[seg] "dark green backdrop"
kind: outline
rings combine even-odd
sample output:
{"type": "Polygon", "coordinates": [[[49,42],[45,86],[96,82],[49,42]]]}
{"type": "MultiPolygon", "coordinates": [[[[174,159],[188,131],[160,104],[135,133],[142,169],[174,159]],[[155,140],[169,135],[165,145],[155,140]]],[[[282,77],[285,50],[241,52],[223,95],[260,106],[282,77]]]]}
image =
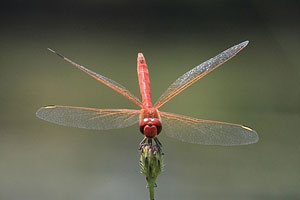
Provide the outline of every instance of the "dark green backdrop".
{"type": "Polygon", "coordinates": [[[163,110],[196,117],[245,124],[256,129],[260,137],[259,143],[247,146],[231,147],[202,146],[183,143],[166,137],[162,132],[160,139],[164,146],[166,168],[158,179],[157,199],[187,199],[191,200],[206,199],[257,199],[300,199],[300,147],[299,142],[300,114],[300,63],[299,59],[300,51],[299,4],[295,1],[236,1],[232,0],[204,1],[189,0],[183,1],[50,1],[19,1],[2,2],[0,10],[1,29],[0,34],[0,92],[0,199],[29,200],[46,200],[147,199],[146,181],[139,171],[137,147],[142,137],[137,126],[119,130],[105,131],[92,131],[59,126],[42,121],[35,117],[36,110],[43,105],[53,104],[110,108],[135,108],[134,104],[71,66],[45,49],[50,47],[99,73],[111,78],[124,85],[135,94],[139,95],[136,73],[136,57],[138,52],[143,52],[149,66],[153,99],[156,100],[169,84],[186,71],[229,47],[245,40],[250,40],[249,46],[236,57],[186,90],[164,106],[163,110]]]}

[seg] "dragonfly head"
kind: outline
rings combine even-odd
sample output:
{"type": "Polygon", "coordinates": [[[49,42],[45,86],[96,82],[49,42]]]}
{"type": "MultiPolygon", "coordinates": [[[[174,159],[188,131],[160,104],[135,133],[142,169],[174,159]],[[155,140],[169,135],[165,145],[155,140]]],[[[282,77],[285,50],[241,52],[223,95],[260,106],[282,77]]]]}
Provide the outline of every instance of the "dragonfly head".
{"type": "Polygon", "coordinates": [[[161,132],[162,128],[160,120],[157,118],[144,118],[144,119],[140,124],[140,129],[141,133],[142,133],[148,138],[153,138],[155,137],[161,132]]]}

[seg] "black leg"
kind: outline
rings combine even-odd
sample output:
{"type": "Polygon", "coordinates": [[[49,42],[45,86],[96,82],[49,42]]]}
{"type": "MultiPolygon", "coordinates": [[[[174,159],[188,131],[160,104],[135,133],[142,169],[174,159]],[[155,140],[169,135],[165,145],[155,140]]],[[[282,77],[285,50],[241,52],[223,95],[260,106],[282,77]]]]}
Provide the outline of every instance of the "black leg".
{"type": "MultiPolygon", "coordinates": [[[[152,138],[150,138],[144,137],[142,141],[141,140],[139,150],[142,150],[142,147],[146,145],[150,145],[151,146],[153,145],[152,138]]],[[[161,150],[162,144],[158,139],[156,136],[154,139],[153,137],[155,144],[155,146],[160,150],[161,150]]]]}
{"type": "Polygon", "coordinates": [[[157,137],[155,137],[154,140],[156,144],[160,147],[162,147],[162,145],[160,141],[159,141],[157,137]]]}
{"type": "Polygon", "coordinates": [[[147,137],[144,137],[142,141],[141,141],[139,145],[140,145],[139,150],[141,150],[143,145],[145,145],[146,141],[147,141],[147,137]]]}
{"type": "Polygon", "coordinates": [[[152,138],[148,138],[148,145],[149,143],[151,147],[152,145],[152,138]]]}
{"type": "Polygon", "coordinates": [[[155,138],[154,139],[154,140],[158,149],[161,153],[163,156],[164,154],[162,151],[162,145],[160,141],[159,141],[157,137],[155,138]]]}
{"type": "Polygon", "coordinates": [[[146,144],[145,143],[147,139],[147,137],[144,137],[142,141],[140,143],[140,145],[146,144]]]}

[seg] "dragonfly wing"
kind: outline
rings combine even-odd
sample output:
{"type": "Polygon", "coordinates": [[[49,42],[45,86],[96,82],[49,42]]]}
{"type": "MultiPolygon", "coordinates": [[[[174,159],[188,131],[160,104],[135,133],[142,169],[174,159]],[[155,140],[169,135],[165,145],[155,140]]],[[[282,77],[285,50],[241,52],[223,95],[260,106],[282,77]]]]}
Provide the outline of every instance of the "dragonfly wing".
{"type": "Polygon", "coordinates": [[[171,137],[185,142],[198,144],[211,145],[221,145],[225,146],[240,145],[244,145],[258,142],[258,136],[256,132],[250,128],[245,126],[223,122],[212,121],[208,120],[198,119],[166,112],[160,112],[162,121],[162,126],[167,135],[171,137]]]}
{"type": "Polygon", "coordinates": [[[108,109],[86,108],[82,107],[62,106],[47,106],[39,109],[36,114],[38,117],[49,122],[56,123],[56,124],[68,126],[80,128],[100,130],[114,129],[127,127],[136,124],[139,120],[139,116],[140,110],[120,109],[108,109]]]}
{"type": "Polygon", "coordinates": [[[155,104],[154,107],[159,108],[175,96],[191,85],[198,80],[203,77],[207,74],[215,69],[219,66],[233,57],[244,48],[247,46],[248,42],[249,41],[245,41],[226,50],[214,57],[206,61],[187,72],[180,77],[173,83],[172,83],[169,87],[161,96],[155,104]]]}
{"type": "Polygon", "coordinates": [[[90,70],[81,65],[78,64],[62,55],[53,50],[49,48],[47,49],[49,50],[57,55],[77,68],[84,72],[98,81],[104,84],[112,89],[116,91],[130,100],[139,106],[142,107],[142,105],[141,101],[126,89],[125,87],[111,79],[108,78],[90,70]]]}

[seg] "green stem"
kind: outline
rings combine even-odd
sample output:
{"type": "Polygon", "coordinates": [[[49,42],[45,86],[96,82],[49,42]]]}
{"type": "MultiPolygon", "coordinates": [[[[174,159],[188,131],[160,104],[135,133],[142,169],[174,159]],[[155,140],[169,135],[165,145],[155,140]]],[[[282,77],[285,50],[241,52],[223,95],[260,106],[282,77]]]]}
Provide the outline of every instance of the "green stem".
{"type": "Polygon", "coordinates": [[[155,183],[148,183],[149,192],[150,198],[150,200],[154,200],[154,193],[155,183]]]}

